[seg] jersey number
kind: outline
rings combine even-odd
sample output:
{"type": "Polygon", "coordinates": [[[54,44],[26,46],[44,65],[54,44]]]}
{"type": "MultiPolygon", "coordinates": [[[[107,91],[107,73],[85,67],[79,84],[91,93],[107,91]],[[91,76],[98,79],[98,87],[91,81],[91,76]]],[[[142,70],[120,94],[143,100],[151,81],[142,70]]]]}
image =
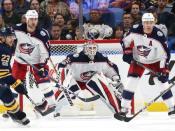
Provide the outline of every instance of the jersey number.
{"type": "Polygon", "coordinates": [[[1,61],[3,64],[4,65],[8,65],[9,59],[10,61],[10,56],[8,55],[2,55],[1,61]]]}

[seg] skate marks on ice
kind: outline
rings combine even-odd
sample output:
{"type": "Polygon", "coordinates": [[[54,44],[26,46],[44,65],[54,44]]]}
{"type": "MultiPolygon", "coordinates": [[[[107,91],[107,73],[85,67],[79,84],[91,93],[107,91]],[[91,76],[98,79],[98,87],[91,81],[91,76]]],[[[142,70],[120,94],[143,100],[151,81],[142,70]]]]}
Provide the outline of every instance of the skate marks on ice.
{"type": "Polygon", "coordinates": [[[0,130],[4,129],[9,130],[13,129],[13,131],[31,130],[35,130],[44,129],[44,131],[48,129],[58,129],[67,130],[69,129],[79,131],[88,131],[92,130],[109,131],[114,131],[118,130],[123,131],[175,131],[175,119],[172,119],[167,116],[167,113],[150,113],[146,116],[141,116],[128,123],[122,122],[110,117],[106,118],[106,117],[98,119],[97,118],[91,119],[92,118],[87,118],[67,117],[62,117],[55,119],[50,116],[46,117],[42,117],[38,119],[36,119],[32,118],[29,126],[21,126],[15,123],[10,120],[4,120],[1,116],[0,121],[0,130]]]}

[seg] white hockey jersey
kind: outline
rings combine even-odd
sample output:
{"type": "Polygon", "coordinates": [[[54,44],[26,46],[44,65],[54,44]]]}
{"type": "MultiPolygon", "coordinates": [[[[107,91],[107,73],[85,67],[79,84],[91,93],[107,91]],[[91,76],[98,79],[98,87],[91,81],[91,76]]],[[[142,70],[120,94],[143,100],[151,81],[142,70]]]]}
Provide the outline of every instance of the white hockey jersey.
{"type": "Polygon", "coordinates": [[[154,63],[160,61],[164,63],[166,63],[170,58],[170,53],[167,47],[166,38],[160,29],[154,27],[152,33],[148,35],[143,33],[143,26],[141,25],[134,25],[133,27],[127,35],[123,38],[122,43],[124,48],[130,47],[133,48],[133,59],[137,61],[145,64],[149,64],[154,63]]]}
{"type": "Polygon", "coordinates": [[[28,61],[32,64],[45,63],[48,58],[49,58],[49,43],[48,45],[49,36],[47,31],[43,29],[39,29],[37,28],[35,32],[32,33],[28,33],[27,30],[27,25],[25,24],[19,24],[13,29],[15,29],[15,33],[17,38],[17,43],[15,53],[15,60],[20,63],[22,64],[26,64],[26,63],[22,61],[22,60],[18,58],[19,56],[23,58],[27,61],[28,61]]]}
{"type": "Polygon", "coordinates": [[[60,63],[58,65],[58,69],[62,67],[62,68],[66,67],[71,70],[72,74],[74,79],[81,82],[87,82],[94,74],[95,73],[102,73],[106,76],[111,79],[114,76],[118,75],[120,79],[118,68],[117,65],[116,65],[108,60],[108,58],[103,56],[101,53],[97,52],[93,61],[90,60],[87,55],[86,56],[82,50],[80,53],[76,54],[68,55],[66,59],[60,63]]]}

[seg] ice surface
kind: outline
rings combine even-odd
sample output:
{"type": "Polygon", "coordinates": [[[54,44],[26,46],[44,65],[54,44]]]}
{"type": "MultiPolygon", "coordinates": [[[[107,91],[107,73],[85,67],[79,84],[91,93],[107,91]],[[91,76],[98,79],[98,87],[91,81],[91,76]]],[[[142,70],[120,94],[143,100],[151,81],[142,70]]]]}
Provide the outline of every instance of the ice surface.
{"type": "Polygon", "coordinates": [[[96,118],[70,117],[52,118],[52,115],[45,117],[41,117],[37,119],[32,117],[30,125],[25,127],[19,125],[15,123],[10,120],[3,120],[1,116],[0,119],[0,131],[8,130],[9,131],[29,131],[27,130],[36,131],[49,131],[53,130],[60,131],[107,131],[175,131],[175,119],[169,118],[165,112],[163,113],[150,113],[146,116],[141,115],[134,119],[128,123],[122,122],[115,119],[111,117],[106,117],[102,118],[102,117],[98,118],[97,116],[96,118]]]}

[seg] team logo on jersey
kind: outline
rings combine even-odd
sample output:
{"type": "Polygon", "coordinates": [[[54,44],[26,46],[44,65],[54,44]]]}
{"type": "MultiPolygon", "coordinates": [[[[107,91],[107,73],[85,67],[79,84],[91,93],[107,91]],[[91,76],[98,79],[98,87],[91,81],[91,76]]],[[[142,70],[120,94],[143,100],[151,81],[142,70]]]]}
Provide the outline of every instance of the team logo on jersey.
{"type": "Polygon", "coordinates": [[[35,47],[33,45],[26,43],[23,43],[19,44],[19,47],[20,53],[29,54],[30,55],[33,51],[35,47]]]}
{"type": "Polygon", "coordinates": [[[86,71],[88,72],[84,72],[80,74],[80,77],[84,80],[89,80],[95,73],[95,71],[86,71]]]}
{"type": "Polygon", "coordinates": [[[137,46],[137,51],[138,55],[145,57],[147,57],[149,54],[151,50],[151,49],[143,45],[139,45],[141,46],[137,46]]]}
{"type": "Polygon", "coordinates": [[[40,33],[42,36],[46,36],[46,33],[44,31],[40,31],[40,33]]]}
{"type": "Polygon", "coordinates": [[[163,36],[163,33],[159,31],[157,33],[158,36],[163,36]]]}
{"type": "Polygon", "coordinates": [[[135,24],[134,26],[133,24],[133,28],[138,28],[139,26],[139,24],[135,24]]]}

